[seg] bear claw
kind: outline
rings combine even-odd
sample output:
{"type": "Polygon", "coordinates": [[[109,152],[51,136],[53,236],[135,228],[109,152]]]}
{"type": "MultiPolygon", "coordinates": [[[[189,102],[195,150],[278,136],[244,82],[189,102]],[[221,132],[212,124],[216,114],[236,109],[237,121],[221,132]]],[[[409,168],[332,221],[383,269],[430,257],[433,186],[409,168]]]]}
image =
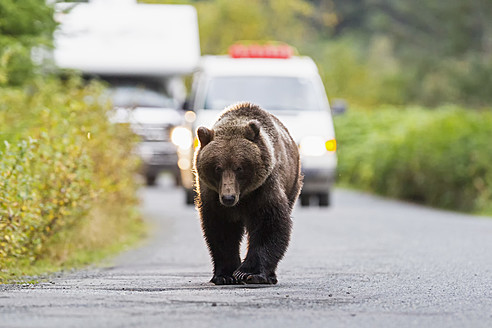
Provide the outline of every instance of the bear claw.
{"type": "Polygon", "coordinates": [[[234,278],[236,279],[238,283],[245,284],[275,284],[277,283],[277,279],[275,275],[270,276],[267,278],[265,274],[255,274],[247,273],[242,271],[236,270],[233,274],[234,278]]]}
{"type": "Polygon", "coordinates": [[[216,285],[230,285],[235,284],[237,283],[236,278],[232,276],[214,275],[210,281],[216,285]]]}

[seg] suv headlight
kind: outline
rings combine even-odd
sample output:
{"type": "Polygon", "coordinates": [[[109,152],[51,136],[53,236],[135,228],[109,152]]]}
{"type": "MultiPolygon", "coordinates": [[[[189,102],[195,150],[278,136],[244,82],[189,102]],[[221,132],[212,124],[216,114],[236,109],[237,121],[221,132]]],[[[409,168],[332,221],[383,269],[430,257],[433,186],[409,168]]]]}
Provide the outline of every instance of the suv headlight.
{"type": "Polygon", "coordinates": [[[307,156],[321,156],[328,152],[336,152],[336,139],[325,140],[324,138],[317,136],[307,136],[302,138],[299,144],[300,151],[302,155],[307,156]]]}
{"type": "Polygon", "coordinates": [[[193,142],[192,134],[190,130],[188,128],[184,127],[175,127],[172,131],[171,135],[171,139],[172,143],[181,149],[185,150],[190,148],[193,142]]]}

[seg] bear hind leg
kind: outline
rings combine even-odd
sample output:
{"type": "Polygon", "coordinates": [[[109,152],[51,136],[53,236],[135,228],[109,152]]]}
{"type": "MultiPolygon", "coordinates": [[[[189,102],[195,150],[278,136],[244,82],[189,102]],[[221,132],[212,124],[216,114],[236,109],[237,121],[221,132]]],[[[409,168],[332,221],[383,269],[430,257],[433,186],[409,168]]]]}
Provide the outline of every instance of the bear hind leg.
{"type": "Polygon", "coordinates": [[[289,214],[288,207],[277,206],[270,208],[263,208],[261,212],[257,215],[251,216],[256,219],[246,224],[249,236],[249,242],[248,253],[243,262],[233,274],[238,283],[255,284],[277,284],[277,278],[275,273],[278,263],[282,258],[289,244],[292,222],[289,214]]]}

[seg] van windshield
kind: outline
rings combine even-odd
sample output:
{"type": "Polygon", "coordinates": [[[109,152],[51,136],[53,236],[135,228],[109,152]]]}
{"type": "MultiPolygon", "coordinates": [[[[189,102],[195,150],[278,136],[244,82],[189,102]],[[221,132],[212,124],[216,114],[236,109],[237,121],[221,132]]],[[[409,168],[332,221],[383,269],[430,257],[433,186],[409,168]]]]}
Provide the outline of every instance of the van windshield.
{"type": "Polygon", "coordinates": [[[313,84],[310,80],[305,78],[289,77],[247,76],[229,76],[225,77],[216,77],[211,80],[208,87],[205,102],[204,109],[213,109],[220,110],[234,103],[241,101],[247,101],[258,105],[268,110],[282,110],[305,111],[321,110],[321,105],[313,84]]]}
{"type": "Polygon", "coordinates": [[[175,108],[176,106],[173,100],[165,94],[138,86],[119,86],[111,88],[110,93],[114,106],[121,107],[144,107],[167,108],[175,108]]]}

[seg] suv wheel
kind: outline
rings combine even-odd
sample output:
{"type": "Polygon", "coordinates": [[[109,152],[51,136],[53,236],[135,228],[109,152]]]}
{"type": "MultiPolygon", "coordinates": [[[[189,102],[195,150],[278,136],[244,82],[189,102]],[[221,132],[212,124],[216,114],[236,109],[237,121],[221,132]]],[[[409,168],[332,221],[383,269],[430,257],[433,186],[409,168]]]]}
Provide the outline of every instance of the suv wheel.
{"type": "Polygon", "coordinates": [[[186,195],[186,204],[189,205],[194,205],[196,194],[195,190],[191,189],[191,190],[186,189],[188,190],[185,191],[186,195]]]}
{"type": "Polygon", "coordinates": [[[330,204],[330,195],[327,191],[327,193],[322,193],[318,195],[319,199],[319,206],[322,207],[328,207],[330,204]]]}
{"type": "Polygon", "coordinates": [[[154,186],[156,183],[157,177],[156,175],[152,175],[148,174],[150,175],[146,175],[146,182],[147,186],[154,186]]]}
{"type": "Polygon", "coordinates": [[[304,207],[309,206],[310,202],[310,199],[311,195],[309,194],[301,193],[299,197],[300,199],[301,206],[304,207]]]}

